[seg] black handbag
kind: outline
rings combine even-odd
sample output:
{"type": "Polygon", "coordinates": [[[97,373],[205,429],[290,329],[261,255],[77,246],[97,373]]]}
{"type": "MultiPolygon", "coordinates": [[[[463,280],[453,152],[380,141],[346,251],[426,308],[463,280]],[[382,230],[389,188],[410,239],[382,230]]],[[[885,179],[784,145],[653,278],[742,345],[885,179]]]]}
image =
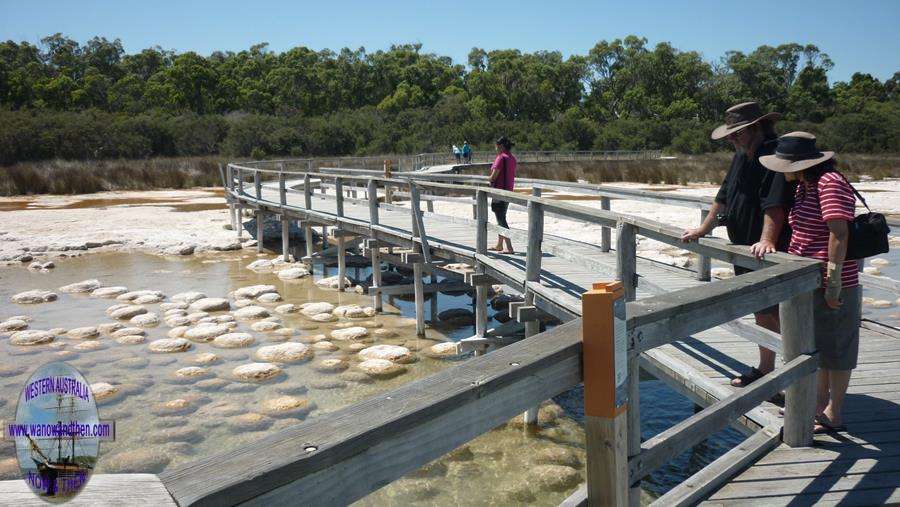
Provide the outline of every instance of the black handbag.
{"type": "Polygon", "coordinates": [[[872,212],[865,200],[845,176],[841,174],[856,196],[869,212],[858,215],[849,225],[848,245],[845,260],[858,260],[889,252],[889,237],[890,229],[883,214],[872,212]]]}

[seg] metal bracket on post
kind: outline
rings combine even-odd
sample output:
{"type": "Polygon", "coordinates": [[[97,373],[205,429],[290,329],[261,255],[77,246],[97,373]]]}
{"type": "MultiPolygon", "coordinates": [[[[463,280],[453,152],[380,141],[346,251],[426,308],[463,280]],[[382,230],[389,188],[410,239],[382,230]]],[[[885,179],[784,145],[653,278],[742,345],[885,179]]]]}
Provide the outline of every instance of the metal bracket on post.
{"type": "Polygon", "coordinates": [[[628,361],[625,319],[625,292],[621,282],[594,284],[593,289],[582,295],[583,334],[583,365],[587,468],[588,505],[628,505],[629,493],[628,460],[628,391],[626,382],[628,375],[628,361]]]}

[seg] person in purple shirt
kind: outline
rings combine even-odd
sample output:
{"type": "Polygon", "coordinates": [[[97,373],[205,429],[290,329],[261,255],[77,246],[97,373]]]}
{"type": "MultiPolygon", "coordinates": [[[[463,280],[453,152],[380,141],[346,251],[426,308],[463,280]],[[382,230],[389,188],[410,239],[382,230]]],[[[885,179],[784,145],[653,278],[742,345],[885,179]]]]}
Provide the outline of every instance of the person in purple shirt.
{"type": "MultiPolygon", "coordinates": [[[[496,149],[498,154],[491,167],[490,178],[490,187],[499,189],[513,191],[514,187],[516,167],[516,159],[510,152],[513,143],[505,135],[496,141],[496,149]]],[[[491,208],[495,215],[499,226],[504,228],[509,229],[506,217],[509,205],[508,201],[492,198],[491,208]]],[[[510,238],[498,234],[497,245],[489,250],[510,254],[514,253],[510,238]]]]}

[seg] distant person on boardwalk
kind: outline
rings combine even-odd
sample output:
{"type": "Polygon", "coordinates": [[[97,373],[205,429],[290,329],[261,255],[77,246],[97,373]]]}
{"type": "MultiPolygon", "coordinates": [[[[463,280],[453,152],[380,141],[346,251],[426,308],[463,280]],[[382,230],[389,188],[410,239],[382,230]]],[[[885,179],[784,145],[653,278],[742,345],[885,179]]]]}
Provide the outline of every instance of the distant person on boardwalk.
{"type": "Polygon", "coordinates": [[[455,158],[456,163],[459,164],[461,161],[461,151],[459,147],[453,143],[452,148],[452,152],[455,158]]]}
{"type": "MultiPolygon", "coordinates": [[[[725,225],[731,242],[738,245],[747,245],[757,258],[776,251],[786,251],[790,238],[789,228],[785,224],[786,213],[792,204],[793,190],[782,174],[770,171],[760,164],[759,159],[774,153],[778,141],[772,124],[781,117],[777,112],[763,113],[757,102],[747,102],[733,106],[726,111],[725,123],[714,130],[710,137],[715,140],[726,138],[734,145],[735,152],[730,167],[705,220],[698,228],[685,230],[682,235],[682,241],[690,242],[708,234],[718,225],[725,225]]],[[[776,353],[760,345],[758,366],[732,380],[731,384],[736,387],[744,387],[774,370],[776,353]]],[[[780,334],[779,307],[775,305],[755,313],[756,325],[780,334]]],[[[734,264],[735,275],[746,274],[749,269],[734,264]]]]}
{"type": "Polygon", "coordinates": [[[846,260],[850,223],[855,219],[855,200],[854,191],[847,179],[835,169],[834,152],[817,150],[815,136],[805,132],[793,132],[782,136],[779,140],[775,154],[761,157],[760,161],[766,168],[784,175],[787,179],[799,181],[795,193],[795,202],[789,214],[789,221],[792,231],[788,253],[795,255],[821,260],[825,269],[823,287],[815,291],[813,303],[814,332],[819,361],[815,433],[843,431],[842,408],[852,371],[857,365],[861,311],[861,289],[858,282],[858,263],[854,260],[846,260]]]}
{"type": "MultiPolygon", "coordinates": [[[[497,156],[492,165],[490,175],[490,187],[510,191],[514,190],[516,166],[516,159],[510,152],[513,143],[505,135],[496,141],[497,156]]],[[[491,203],[491,208],[495,215],[498,225],[504,228],[510,229],[506,219],[509,203],[494,197],[491,203]]],[[[510,238],[498,234],[497,244],[491,250],[509,254],[514,253],[510,238]]]]}
{"type": "Polygon", "coordinates": [[[462,148],[462,155],[466,164],[470,164],[471,162],[472,150],[467,140],[464,140],[464,144],[462,148]]]}

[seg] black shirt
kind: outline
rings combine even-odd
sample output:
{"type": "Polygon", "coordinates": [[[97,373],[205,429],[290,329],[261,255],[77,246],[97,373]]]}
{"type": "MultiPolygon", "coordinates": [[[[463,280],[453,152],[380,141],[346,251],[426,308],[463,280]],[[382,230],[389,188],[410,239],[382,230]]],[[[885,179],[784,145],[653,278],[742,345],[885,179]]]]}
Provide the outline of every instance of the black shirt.
{"type": "MultiPolygon", "coordinates": [[[[735,153],[730,168],[715,198],[716,202],[725,206],[725,217],[728,236],[732,243],[742,245],[751,245],[759,241],[763,229],[764,211],[772,207],[784,207],[786,212],[792,206],[794,187],[786,181],[783,174],[768,170],[759,163],[759,157],[772,154],[777,144],[777,139],[765,140],[750,160],[745,153],[735,153]]],[[[776,247],[781,251],[785,251],[790,241],[790,230],[785,220],[776,247]]]]}

